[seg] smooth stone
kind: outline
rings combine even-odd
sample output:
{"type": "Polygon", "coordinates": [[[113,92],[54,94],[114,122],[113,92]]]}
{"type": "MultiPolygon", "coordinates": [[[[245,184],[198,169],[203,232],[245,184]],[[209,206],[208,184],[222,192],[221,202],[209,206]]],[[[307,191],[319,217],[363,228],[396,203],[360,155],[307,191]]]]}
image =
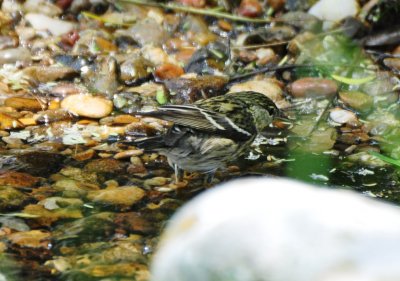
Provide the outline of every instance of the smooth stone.
{"type": "Polygon", "coordinates": [[[12,64],[17,62],[26,63],[30,63],[31,61],[31,54],[29,50],[23,47],[17,47],[19,48],[15,48],[5,49],[0,51],[0,64],[12,64]]]}
{"type": "Polygon", "coordinates": [[[76,26],[75,24],[67,21],[52,18],[42,14],[33,13],[29,13],[25,15],[25,19],[31,24],[34,29],[39,30],[50,31],[53,35],[58,36],[69,32],[73,30],[76,26]]]}
{"type": "Polygon", "coordinates": [[[396,281],[400,280],[400,269],[397,262],[400,258],[400,208],[351,191],[334,188],[325,188],[286,179],[257,177],[230,181],[216,188],[207,190],[185,205],[172,217],[162,237],[157,251],[153,256],[151,270],[152,280],[163,281],[192,281],[215,280],[246,281],[254,280],[263,281],[281,280],[290,281],[337,281],[341,280],[396,281]]]}
{"type": "Polygon", "coordinates": [[[229,93],[242,92],[247,91],[251,91],[261,93],[268,97],[273,101],[276,103],[282,101],[283,99],[283,93],[281,88],[274,80],[270,79],[271,80],[252,80],[241,83],[236,84],[232,86],[229,90],[229,93]]]}
{"type": "Polygon", "coordinates": [[[16,97],[12,97],[4,100],[4,105],[7,106],[14,108],[17,110],[25,110],[37,112],[36,111],[44,110],[46,106],[46,104],[42,104],[36,99],[28,98],[16,97]]]}
{"type": "Polygon", "coordinates": [[[22,124],[15,118],[5,113],[1,113],[0,111],[0,129],[5,130],[17,129],[23,127],[23,124],[22,124]]]}
{"type": "Polygon", "coordinates": [[[117,205],[130,206],[140,201],[145,195],[145,191],[135,186],[121,186],[123,187],[112,188],[89,192],[88,197],[91,201],[107,204],[117,205]]]}
{"type": "Polygon", "coordinates": [[[334,23],[342,20],[347,17],[356,16],[358,12],[359,8],[358,2],[355,0],[320,0],[314,5],[309,9],[308,13],[313,15],[322,20],[328,22],[324,26],[328,27],[334,23]]]}
{"type": "Polygon", "coordinates": [[[296,98],[314,97],[318,96],[323,97],[331,97],[336,94],[338,90],[338,86],[336,82],[332,80],[321,78],[308,77],[306,78],[302,78],[295,81],[289,86],[289,90],[292,96],[296,98]]]}
{"type": "Polygon", "coordinates": [[[353,125],[359,123],[358,119],[356,115],[356,114],[351,111],[347,110],[338,107],[330,110],[329,118],[336,123],[341,124],[348,124],[353,125]]]}
{"type": "Polygon", "coordinates": [[[339,92],[340,101],[341,99],[346,105],[351,107],[358,111],[363,112],[367,112],[372,109],[374,98],[362,92],[356,91],[341,91],[343,92],[339,92]]]}
{"type": "Polygon", "coordinates": [[[107,116],[111,113],[113,109],[113,102],[104,98],[89,95],[79,94],[75,95],[71,95],[66,97],[61,103],[61,108],[65,109],[73,114],[84,117],[95,118],[102,118],[107,116]]]}

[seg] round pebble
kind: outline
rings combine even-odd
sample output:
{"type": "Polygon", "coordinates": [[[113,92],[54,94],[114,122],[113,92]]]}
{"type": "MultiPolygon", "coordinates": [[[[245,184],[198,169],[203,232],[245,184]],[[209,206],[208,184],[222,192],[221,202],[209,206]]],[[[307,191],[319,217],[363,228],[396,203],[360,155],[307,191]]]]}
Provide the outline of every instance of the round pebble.
{"type": "Polygon", "coordinates": [[[16,97],[13,97],[5,99],[4,104],[5,105],[14,108],[18,110],[25,110],[37,112],[36,111],[44,110],[46,106],[45,104],[41,104],[37,99],[28,98],[16,97]]]}
{"type": "Polygon", "coordinates": [[[73,114],[84,117],[95,118],[102,118],[109,115],[112,111],[113,107],[113,103],[109,100],[99,97],[88,95],[76,94],[78,95],[71,95],[65,98],[61,103],[61,108],[65,109],[73,114]]]}
{"type": "Polygon", "coordinates": [[[320,96],[325,97],[331,97],[335,95],[338,90],[338,86],[336,82],[332,80],[321,78],[308,77],[306,78],[302,78],[295,81],[289,86],[289,90],[293,97],[299,98],[310,97],[320,96]]]}

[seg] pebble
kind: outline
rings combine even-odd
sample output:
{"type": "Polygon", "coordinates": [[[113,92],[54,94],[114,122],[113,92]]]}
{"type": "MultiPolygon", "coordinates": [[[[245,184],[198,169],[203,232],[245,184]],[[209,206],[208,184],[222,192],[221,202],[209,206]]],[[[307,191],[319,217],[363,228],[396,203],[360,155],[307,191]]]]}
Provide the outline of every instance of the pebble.
{"type": "Polygon", "coordinates": [[[31,62],[31,54],[29,50],[23,47],[18,47],[20,48],[15,48],[5,49],[0,51],[0,64],[12,64],[18,62],[22,63],[27,64],[31,62]]]}
{"type": "Polygon", "coordinates": [[[73,114],[84,117],[95,118],[102,118],[109,115],[113,109],[113,105],[112,101],[99,97],[88,95],[79,94],[75,95],[71,95],[65,98],[61,103],[61,108],[65,109],[73,114]]]}
{"type": "Polygon", "coordinates": [[[400,72],[400,58],[387,58],[383,60],[384,65],[393,70],[397,72],[400,72]]]}
{"type": "Polygon", "coordinates": [[[103,173],[117,174],[122,172],[124,168],[124,164],[114,159],[107,158],[105,159],[99,159],[93,160],[84,166],[84,171],[88,172],[103,173]]]}
{"type": "Polygon", "coordinates": [[[45,109],[46,105],[45,104],[41,104],[37,99],[31,98],[16,97],[12,97],[4,100],[4,105],[7,106],[11,107],[17,110],[26,110],[35,112],[38,111],[45,109]]]}
{"type": "Polygon", "coordinates": [[[242,0],[239,7],[238,12],[239,15],[247,17],[257,17],[261,15],[263,11],[263,8],[261,4],[258,0],[242,0]]]}
{"type": "Polygon", "coordinates": [[[5,130],[16,129],[21,128],[24,126],[20,122],[11,116],[7,114],[3,113],[0,112],[0,129],[5,130]]]}
{"type": "Polygon", "coordinates": [[[315,5],[310,8],[309,13],[313,15],[322,20],[329,22],[329,24],[324,25],[329,26],[336,22],[340,21],[347,17],[355,16],[358,12],[359,6],[356,0],[319,0],[315,5]]]}
{"type": "Polygon", "coordinates": [[[132,156],[130,159],[131,164],[128,166],[127,171],[127,172],[131,174],[138,173],[145,173],[146,171],[146,169],[143,163],[143,162],[140,157],[136,156],[132,156]]]}
{"type": "Polygon", "coordinates": [[[95,150],[91,149],[89,149],[82,152],[74,154],[72,157],[73,158],[78,161],[85,161],[90,159],[93,158],[96,153],[95,150]]]}
{"type": "Polygon", "coordinates": [[[343,92],[339,92],[339,96],[342,101],[348,106],[349,106],[358,111],[363,112],[367,112],[372,108],[373,104],[373,97],[370,96],[362,92],[356,91],[341,91],[343,92]]]}
{"type": "Polygon", "coordinates": [[[277,82],[275,80],[271,79],[267,79],[265,80],[252,80],[245,82],[233,85],[229,90],[229,93],[241,92],[246,91],[252,91],[256,92],[261,93],[268,97],[273,101],[279,106],[279,102],[283,102],[283,92],[281,88],[277,82]]]}
{"type": "Polygon", "coordinates": [[[53,95],[61,97],[65,97],[69,95],[86,93],[85,92],[86,89],[84,89],[76,84],[63,82],[63,83],[58,84],[52,88],[51,87],[50,93],[53,95]]]}
{"type": "Polygon", "coordinates": [[[315,97],[315,96],[326,97],[330,97],[334,96],[337,92],[338,86],[336,82],[332,80],[321,78],[308,77],[306,78],[302,78],[295,81],[289,86],[289,90],[292,96],[296,98],[315,97]]]}
{"type": "Polygon", "coordinates": [[[35,177],[32,176],[26,173],[19,172],[13,171],[8,171],[0,175],[0,185],[5,185],[17,187],[32,187],[36,185],[40,180],[39,178],[35,177]]]}
{"type": "Polygon", "coordinates": [[[25,19],[30,23],[33,28],[37,30],[50,31],[53,35],[58,36],[71,31],[76,27],[73,23],[63,20],[55,19],[42,14],[33,13],[29,13],[25,15],[25,19]]]}
{"type": "Polygon", "coordinates": [[[140,119],[130,115],[126,114],[122,114],[122,115],[115,116],[113,120],[113,124],[129,124],[135,122],[139,122],[140,119]]]}
{"type": "Polygon", "coordinates": [[[331,110],[329,115],[330,119],[336,123],[342,124],[346,124],[355,125],[359,123],[358,119],[356,115],[356,114],[351,111],[340,108],[339,109],[338,107],[331,110]]]}
{"type": "Polygon", "coordinates": [[[129,158],[133,156],[139,156],[144,154],[143,150],[139,149],[134,149],[132,150],[126,150],[118,153],[114,155],[115,160],[116,159],[120,159],[129,158]]]}
{"type": "Polygon", "coordinates": [[[121,186],[123,187],[112,188],[89,192],[87,198],[95,202],[117,205],[130,206],[140,201],[145,195],[145,191],[135,186],[121,186]]]}
{"type": "Polygon", "coordinates": [[[204,0],[179,0],[180,3],[185,5],[190,6],[197,8],[202,8],[206,5],[206,1],[204,0]]]}
{"type": "Polygon", "coordinates": [[[167,79],[175,78],[179,77],[184,74],[184,72],[183,68],[177,65],[169,63],[161,65],[155,69],[155,76],[162,80],[167,79]]]}

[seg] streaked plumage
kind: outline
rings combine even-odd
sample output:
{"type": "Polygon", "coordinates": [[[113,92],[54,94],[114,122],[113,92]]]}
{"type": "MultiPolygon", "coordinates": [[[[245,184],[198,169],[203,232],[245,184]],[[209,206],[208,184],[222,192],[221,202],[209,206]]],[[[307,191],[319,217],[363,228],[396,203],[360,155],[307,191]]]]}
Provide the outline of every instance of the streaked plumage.
{"type": "Polygon", "coordinates": [[[137,140],[136,144],[145,149],[155,149],[161,154],[166,155],[171,166],[175,168],[176,174],[179,174],[179,170],[212,174],[227,163],[237,158],[248,145],[252,143],[258,133],[266,129],[272,122],[274,117],[282,115],[272,100],[262,94],[254,92],[241,92],[233,93],[198,101],[191,105],[171,105],[161,106],[157,111],[140,113],[144,116],[150,116],[173,122],[174,124],[168,132],[162,136],[137,140]]]}

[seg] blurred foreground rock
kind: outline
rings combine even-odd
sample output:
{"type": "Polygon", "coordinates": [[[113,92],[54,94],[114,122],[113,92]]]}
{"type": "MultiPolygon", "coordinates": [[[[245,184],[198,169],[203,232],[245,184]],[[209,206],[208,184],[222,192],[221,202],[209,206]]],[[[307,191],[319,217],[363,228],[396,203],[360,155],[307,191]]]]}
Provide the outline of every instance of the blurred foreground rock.
{"type": "Polygon", "coordinates": [[[161,241],[160,249],[155,256],[152,267],[153,280],[196,281],[205,280],[272,281],[285,280],[308,281],[312,280],[325,281],[363,280],[374,281],[400,281],[400,268],[398,262],[400,255],[400,210],[396,207],[379,202],[348,191],[322,189],[290,180],[266,178],[255,178],[233,181],[202,194],[184,207],[174,216],[161,241]]]}

